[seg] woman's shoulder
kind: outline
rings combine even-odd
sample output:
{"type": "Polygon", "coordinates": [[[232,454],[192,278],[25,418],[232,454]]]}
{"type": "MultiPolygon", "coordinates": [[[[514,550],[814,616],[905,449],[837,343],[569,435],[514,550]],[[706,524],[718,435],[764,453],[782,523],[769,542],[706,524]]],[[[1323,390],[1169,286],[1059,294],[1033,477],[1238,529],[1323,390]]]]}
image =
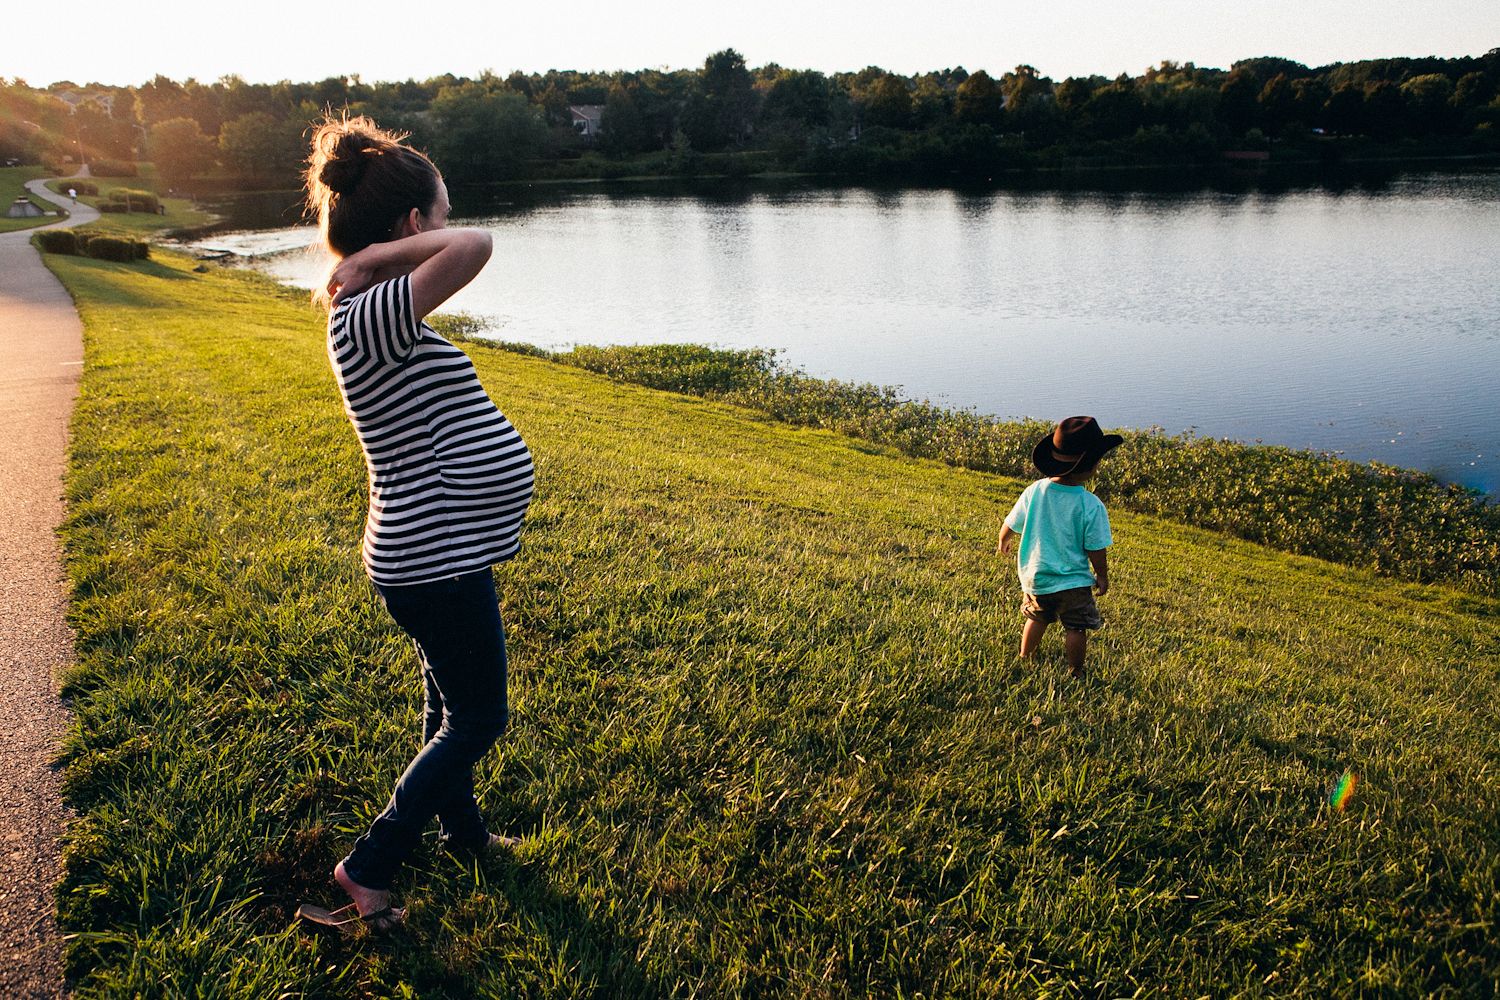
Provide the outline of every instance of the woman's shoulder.
{"type": "Polygon", "coordinates": [[[375,283],[357,293],[336,301],[333,305],[332,312],[344,311],[348,312],[373,302],[410,299],[410,275],[402,275],[375,283]]]}

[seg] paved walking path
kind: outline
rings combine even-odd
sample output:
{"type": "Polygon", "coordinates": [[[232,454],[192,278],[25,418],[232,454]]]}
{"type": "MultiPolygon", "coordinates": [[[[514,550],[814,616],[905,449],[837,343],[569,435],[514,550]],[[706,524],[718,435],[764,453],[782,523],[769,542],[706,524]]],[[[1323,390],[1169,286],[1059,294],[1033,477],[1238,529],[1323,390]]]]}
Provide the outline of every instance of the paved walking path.
{"type": "MultiPolygon", "coordinates": [[[[0,997],[23,999],[65,997],[59,933],[54,920],[53,890],[60,876],[59,843],[65,820],[58,774],[52,767],[66,723],[66,711],[57,694],[59,672],[73,661],[72,634],[65,621],[66,593],[57,529],[63,518],[62,484],[69,422],[82,366],[81,324],[71,299],[28,242],[35,229],[0,234],[0,426],[4,427],[0,456],[0,716],[7,728],[0,746],[0,997]]],[[[50,193],[36,180],[27,189],[72,211],[72,217],[46,227],[78,225],[99,218],[96,210],[50,193]]]]}

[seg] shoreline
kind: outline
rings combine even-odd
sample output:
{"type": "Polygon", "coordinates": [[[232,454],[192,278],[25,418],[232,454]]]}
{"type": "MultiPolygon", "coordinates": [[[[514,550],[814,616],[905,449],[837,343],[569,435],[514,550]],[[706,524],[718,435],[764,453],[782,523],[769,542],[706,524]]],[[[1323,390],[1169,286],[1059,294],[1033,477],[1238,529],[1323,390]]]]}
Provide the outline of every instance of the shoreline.
{"type": "MultiPolygon", "coordinates": [[[[1199,432],[1200,424],[1189,423],[1185,430],[1166,433],[1160,420],[1140,426],[1111,425],[1140,434],[1160,431],[1173,440],[1202,437],[1247,448],[1281,449],[1310,456],[1350,462],[1360,466],[1377,466],[1429,478],[1438,483],[1470,491],[1490,504],[1500,503],[1500,489],[1467,483],[1457,477],[1445,476],[1417,466],[1383,460],[1372,453],[1367,457],[1351,458],[1346,449],[1280,442],[1266,439],[1265,435],[1248,432],[1243,434],[1199,432]]],[[[312,287],[293,278],[268,274],[256,262],[303,255],[305,248],[300,246],[279,247],[260,252],[244,253],[230,247],[216,246],[211,239],[182,245],[184,249],[211,263],[217,261],[224,266],[242,268],[265,274],[285,287],[305,291],[312,287]]],[[[599,347],[713,347],[712,341],[701,341],[588,345],[599,347]]],[[[482,341],[502,342],[508,339],[502,330],[488,329],[473,336],[482,341]]],[[[906,393],[901,385],[881,385],[880,389],[886,390],[908,402],[926,401],[906,393]]],[[[547,352],[563,351],[579,342],[571,341],[566,344],[548,345],[526,342],[536,349],[547,352]]],[[[1023,423],[1025,418],[1000,417],[991,413],[978,415],[1000,423],[1023,423]]],[[[941,408],[956,413],[977,410],[973,407],[943,403],[941,408]]],[[[832,375],[818,376],[823,382],[864,381],[832,375]]],[[[786,348],[753,347],[743,349],[786,353],[786,348]]],[[[483,318],[471,317],[470,327],[484,324],[483,318]]],[[[247,230],[251,234],[275,231],[247,230]]]]}

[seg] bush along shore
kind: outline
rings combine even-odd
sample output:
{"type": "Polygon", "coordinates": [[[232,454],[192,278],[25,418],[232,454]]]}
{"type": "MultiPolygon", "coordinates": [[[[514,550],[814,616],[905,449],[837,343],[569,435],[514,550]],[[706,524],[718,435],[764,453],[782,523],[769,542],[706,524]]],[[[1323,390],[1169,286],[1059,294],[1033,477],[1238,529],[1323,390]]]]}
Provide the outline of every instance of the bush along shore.
{"type": "Polygon", "coordinates": [[[520,557],[497,570],[512,652],[512,729],[478,775],[478,793],[497,828],[525,835],[516,853],[475,863],[442,853],[430,835],[395,889],[409,926],[393,939],[312,937],[292,924],[298,901],[334,902],[329,871],[378,808],[420,737],[420,681],[410,646],[380,607],[358,563],[366,474],[326,362],[322,314],[257,274],[215,269],[162,249],[136,263],[47,255],[84,317],[87,362],[72,433],[64,536],[80,662],[66,680],[75,720],[65,748],[66,790],[74,810],[59,898],[76,996],[353,997],[847,997],[1488,995],[1500,981],[1500,776],[1493,753],[1500,740],[1500,601],[1446,587],[1408,584],[1118,509],[1112,583],[1086,683],[1068,683],[1055,635],[1036,664],[1018,664],[1015,569],[993,553],[998,522],[1024,481],[894,454],[892,449],[482,345],[467,345],[484,382],[536,453],[539,488],[520,557]]]}
{"type": "MultiPolygon", "coordinates": [[[[1155,431],[1123,431],[1127,442],[1102,464],[1092,488],[1110,505],[1231,534],[1290,553],[1309,555],[1411,581],[1440,581],[1488,595],[1500,594],[1500,508],[1475,491],[1441,482],[1426,474],[1376,463],[1362,464],[1319,453],[1155,431]]],[[[779,365],[773,351],[716,349],[695,345],[581,347],[555,354],[521,344],[509,347],[641,385],[717,399],[758,410],[791,424],[821,427],[964,468],[1030,478],[1036,475],[1030,461],[1031,448],[1051,427],[1040,421],[1008,421],[904,398],[897,388],[818,379],[779,365]]],[[[448,321],[457,332],[475,337],[484,327],[481,320],[448,321]]]]}
{"type": "Polygon", "coordinates": [[[83,256],[97,259],[124,262],[149,259],[150,249],[148,242],[121,233],[89,229],[51,229],[32,235],[31,241],[38,249],[46,253],[83,256]]]}

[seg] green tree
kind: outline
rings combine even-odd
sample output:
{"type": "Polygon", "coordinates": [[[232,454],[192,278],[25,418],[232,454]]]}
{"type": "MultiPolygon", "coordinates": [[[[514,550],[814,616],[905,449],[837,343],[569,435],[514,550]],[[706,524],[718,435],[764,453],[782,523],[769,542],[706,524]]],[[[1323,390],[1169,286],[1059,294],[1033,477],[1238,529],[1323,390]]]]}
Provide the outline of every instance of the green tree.
{"type": "Polygon", "coordinates": [[[1059,83],[1055,91],[1055,101],[1064,114],[1071,118],[1076,116],[1081,112],[1096,88],[1106,82],[1099,77],[1089,78],[1070,77],[1059,83]]]}
{"type": "Polygon", "coordinates": [[[193,119],[198,122],[201,129],[210,136],[216,136],[224,119],[223,101],[225,93],[221,87],[203,84],[192,78],[188,78],[181,86],[185,103],[185,116],[193,119]]]}
{"type": "Polygon", "coordinates": [[[66,103],[48,94],[34,90],[21,79],[8,83],[0,77],[0,156],[7,160],[13,158],[25,163],[35,163],[52,154],[54,144],[61,144],[66,137],[69,117],[66,103]]]}
{"type": "Polygon", "coordinates": [[[749,133],[754,118],[755,100],[752,78],[741,55],[733,49],[725,49],[707,57],[696,88],[684,113],[682,125],[694,149],[707,152],[718,150],[741,143],[749,133]]]}
{"type": "Polygon", "coordinates": [[[983,70],[977,70],[957,86],[955,97],[955,116],[959,121],[970,124],[986,124],[997,127],[1003,115],[1003,96],[999,84],[983,70]]]}
{"type": "Polygon", "coordinates": [[[812,128],[827,128],[835,121],[835,105],[844,101],[843,96],[828,77],[818,71],[785,70],[780,72],[765,93],[761,118],[763,122],[799,123],[812,128]]]}
{"type": "Polygon", "coordinates": [[[1281,135],[1291,123],[1296,114],[1296,98],[1289,78],[1283,73],[1278,73],[1265,84],[1258,96],[1259,116],[1263,129],[1270,135],[1274,137],[1281,135]]]}
{"type": "Polygon", "coordinates": [[[912,95],[912,124],[918,128],[931,128],[948,121],[952,116],[954,92],[945,85],[943,80],[937,73],[927,73],[917,79],[912,95]]]}
{"type": "Polygon", "coordinates": [[[1144,105],[1130,77],[1122,77],[1094,91],[1086,105],[1084,112],[1086,132],[1093,138],[1104,139],[1120,139],[1133,135],[1143,124],[1144,105]]]}
{"type": "Polygon", "coordinates": [[[1458,110],[1465,111],[1486,104],[1496,94],[1493,82],[1486,73],[1480,71],[1465,73],[1457,82],[1453,97],[1453,104],[1458,110]]]}
{"type": "Polygon", "coordinates": [[[1293,103],[1292,119],[1305,127],[1313,127],[1326,126],[1324,109],[1331,95],[1327,86],[1320,78],[1305,78],[1292,81],[1293,103]]]}
{"type": "Polygon", "coordinates": [[[1060,112],[1053,100],[1054,83],[1051,79],[1039,75],[1035,68],[1028,65],[1019,65],[1012,72],[1002,75],[1000,87],[1004,100],[1005,119],[1010,129],[1025,133],[1028,145],[1047,145],[1054,141],[1061,127],[1060,112]]]}
{"type": "Polygon", "coordinates": [[[1402,134],[1406,127],[1406,107],[1405,96],[1399,86],[1387,79],[1366,84],[1362,111],[1363,129],[1365,133],[1382,140],[1391,140],[1402,134]]]}
{"type": "Polygon", "coordinates": [[[175,81],[158,73],[149,81],[136,88],[134,98],[134,113],[137,121],[148,129],[158,123],[170,119],[190,116],[190,103],[182,86],[175,81]]]}
{"type": "Polygon", "coordinates": [[[240,176],[259,182],[271,177],[290,173],[289,166],[297,161],[296,153],[288,149],[288,130],[267,112],[254,111],[225,122],[220,131],[218,142],[220,158],[224,166],[240,176]]]}
{"type": "Polygon", "coordinates": [[[204,134],[196,120],[184,116],[159,122],[151,127],[148,134],[148,151],[159,173],[173,186],[181,185],[202,174],[214,165],[216,145],[213,139],[204,134]]]}
{"type": "Polygon", "coordinates": [[[602,115],[600,145],[605,152],[620,156],[647,151],[655,148],[656,144],[629,89],[617,82],[609,91],[602,115]]]}
{"type": "Polygon", "coordinates": [[[454,178],[466,181],[482,181],[511,178],[520,176],[525,161],[535,155],[545,140],[545,128],[533,106],[522,95],[505,88],[494,89],[479,82],[469,81],[440,91],[431,108],[435,124],[433,150],[440,167],[454,178]]]}
{"type": "Polygon", "coordinates": [[[571,128],[566,92],[554,83],[549,83],[539,91],[535,91],[531,100],[543,113],[545,122],[550,125],[563,125],[571,128]]]}
{"type": "Polygon", "coordinates": [[[275,118],[285,107],[274,98],[272,87],[261,84],[250,84],[237,75],[230,74],[220,78],[216,85],[222,92],[219,103],[226,123],[231,120],[256,111],[264,112],[275,118]]]}
{"type": "Polygon", "coordinates": [[[1263,88],[1252,71],[1238,67],[1231,72],[1220,87],[1220,121],[1237,136],[1258,125],[1260,107],[1258,99],[1263,88]]]}
{"type": "Polygon", "coordinates": [[[135,124],[126,120],[117,120],[108,109],[95,100],[88,100],[79,104],[74,111],[72,125],[88,159],[104,158],[118,160],[129,160],[133,158],[136,133],[135,124]]]}
{"type": "Polygon", "coordinates": [[[507,88],[525,96],[528,100],[532,98],[534,92],[532,82],[529,77],[517,70],[512,72],[506,79],[507,88]]]}
{"type": "Polygon", "coordinates": [[[1351,83],[1346,83],[1336,88],[1329,96],[1324,106],[1322,119],[1326,128],[1335,133],[1346,135],[1357,134],[1363,130],[1364,120],[1364,94],[1361,86],[1351,83]]]}
{"type": "Polygon", "coordinates": [[[911,92],[904,78],[887,73],[873,81],[864,93],[865,122],[870,125],[904,129],[910,125],[913,105],[911,92]]]}
{"type": "Polygon", "coordinates": [[[1011,72],[1003,74],[999,85],[1006,108],[1013,112],[1024,107],[1036,98],[1050,98],[1053,91],[1053,83],[1050,78],[1041,77],[1033,66],[1019,65],[1011,72]]]}
{"type": "Polygon", "coordinates": [[[693,74],[689,71],[664,72],[656,70],[648,70],[635,75],[632,85],[632,97],[642,117],[644,126],[649,134],[649,149],[662,149],[668,147],[678,127],[678,120],[692,86],[693,74]]]}
{"type": "Polygon", "coordinates": [[[1411,131],[1418,135],[1447,133],[1453,131],[1458,121],[1453,104],[1455,89],[1453,81],[1443,74],[1427,74],[1414,77],[1401,84],[1400,89],[1406,105],[1411,131]]]}

